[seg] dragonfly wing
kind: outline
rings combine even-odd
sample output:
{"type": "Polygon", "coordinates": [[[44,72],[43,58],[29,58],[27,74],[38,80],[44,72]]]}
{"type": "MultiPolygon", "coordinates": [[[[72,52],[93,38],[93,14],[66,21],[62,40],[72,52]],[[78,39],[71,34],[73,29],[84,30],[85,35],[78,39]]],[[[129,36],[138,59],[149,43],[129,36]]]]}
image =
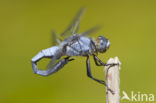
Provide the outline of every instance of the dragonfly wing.
{"type": "Polygon", "coordinates": [[[96,26],[84,32],[80,33],[80,35],[87,36],[96,32],[102,27],[100,26],[96,26]]]}
{"type": "Polygon", "coordinates": [[[53,68],[54,64],[55,66],[56,59],[57,58],[53,57],[48,64],[46,68],[47,68],[47,70],[51,68],[53,68]]]}
{"type": "Polygon", "coordinates": [[[62,40],[60,38],[59,40],[58,34],[54,31],[52,31],[52,44],[53,46],[56,45],[60,44],[62,40]]]}
{"type": "Polygon", "coordinates": [[[73,34],[77,33],[79,29],[79,27],[80,21],[85,10],[85,8],[84,8],[80,9],[80,10],[74,18],[73,20],[67,28],[61,35],[62,37],[66,38],[72,35],[73,34]]]}

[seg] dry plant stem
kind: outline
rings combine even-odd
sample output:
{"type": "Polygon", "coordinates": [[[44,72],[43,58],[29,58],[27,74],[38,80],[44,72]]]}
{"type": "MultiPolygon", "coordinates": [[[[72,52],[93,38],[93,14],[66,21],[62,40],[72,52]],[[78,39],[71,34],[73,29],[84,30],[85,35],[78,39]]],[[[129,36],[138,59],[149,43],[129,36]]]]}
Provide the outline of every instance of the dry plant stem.
{"type": "Polygon", "coordinates": [[[120,83],[119,72],[120,68],[120,64],[121,64],[118,58],[119,57],[114,57],[116,58],[110,58],[107,63],[108,64],[117,64],[115,65],[109,65],[105,67],[105,75],[107,87],[106,88],[107,103],[120,103],[120,86],[119,88],[120,83]],[[110,91],[110,90],[107,89],[111,89],[114,93],[113,95],[110,91]]]}

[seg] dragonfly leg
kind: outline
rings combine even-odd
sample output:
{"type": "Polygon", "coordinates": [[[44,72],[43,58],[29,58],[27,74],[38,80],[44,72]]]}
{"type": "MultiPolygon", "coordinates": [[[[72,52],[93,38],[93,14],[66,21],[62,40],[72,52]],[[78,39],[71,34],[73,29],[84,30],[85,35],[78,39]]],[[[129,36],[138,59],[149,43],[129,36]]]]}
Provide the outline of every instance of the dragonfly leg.
{"type": "Polygon", "coordinates": [[[105,81],[101,80],[98,79],[93,77],[91,71],[90,63],[89,56],[87,56],[86,64],[87,68],[87,76],[99,83],[105,85],[112,94],[114,93],[107,85],[105,81]]]}
{"type": "Polygon", "coordinates": [[[94,61],[97,66],[104,66],[100,63],[99,62],[96,58],[97,57],[93,56],[94,61]]]}
{"type": "Polygon", "coordinates": [[[95,63],[97,66],[109,66],[109,68],[116,65],[119,65],[119,64],[107,64],[103,62],[97,56],[93,55],[93,58],[94,58],[95,63]],[[98,63],[98,62],[100,62],[98,63]],[[99,64],[99,63],[101,63],[99,64]]]}
{"type": "Polygon", "coordinates": [[[96,81],[106,86],[106,85],[105,81],[97,79],[92,76],[90,64],[89,56],[87,56],[86,64],[87,68],[87,76],[96,81]]]}
{"type": "Polygon", "coordinates": [[[93,55],[94,61],[97,66],[106,66],[107,64],[101,61],[97,56],[93,55]]]}

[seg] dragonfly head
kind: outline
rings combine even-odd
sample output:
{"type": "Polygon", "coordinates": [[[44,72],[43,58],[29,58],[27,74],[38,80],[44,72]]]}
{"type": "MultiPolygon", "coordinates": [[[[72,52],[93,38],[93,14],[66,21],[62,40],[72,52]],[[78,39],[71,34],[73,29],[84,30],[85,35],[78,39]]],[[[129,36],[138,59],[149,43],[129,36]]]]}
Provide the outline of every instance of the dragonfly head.
{"type": "Polygon", "coordinates": [[[103,36],[99,36],[96,40],[96,43],[95,44],[98,51],[98,52],[102,53],[107,52],[105,51],[109,48],[110,44],[109,40],[107,39],[103,36]]]}

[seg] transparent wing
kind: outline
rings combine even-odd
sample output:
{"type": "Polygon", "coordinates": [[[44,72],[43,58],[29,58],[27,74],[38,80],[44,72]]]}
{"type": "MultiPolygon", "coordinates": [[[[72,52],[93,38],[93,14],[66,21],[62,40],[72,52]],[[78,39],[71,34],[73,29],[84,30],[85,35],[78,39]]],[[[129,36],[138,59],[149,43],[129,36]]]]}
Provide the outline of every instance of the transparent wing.
{"type": "Polygon", "coordinates": [[[49,69],[53,68],[53,67],[55,64],[57,59],[54,57],[53,57],[48,64],[46,68],[49,69]]]}
{"type": "Polygon", "coordinates": [[[84,8],[80,9],[80,10],[77,14],[73,20],[67,28],[61,35],[62,37],[66,38],[72,35],[73,34],[77,33],[79,29],[79,27],[80,21],[85,10],[85,8],[84,8]]]}
{"type": "Polygon", "coordinates": [[[52,57],[50,61],[46,67],[47,71],[49,69],[54,69],[52,68],[64,58],[62,57],[58,59],[58,58],[54,56],[55,57],[52,57]]]}
{"type": "Polygon", "coordinates": [[[80,35],[87,36],[96,32],[102,27],[100,26],[96,26],[84,32],[80,33],[80,35]]]}
{"type": "Polygon", "coordinates": [[[54,31],[52,31],[52,43],[53,47],[55,45],[61,44],[59,43],[63,40],[59,39],[58,34],[54,31]]]}

